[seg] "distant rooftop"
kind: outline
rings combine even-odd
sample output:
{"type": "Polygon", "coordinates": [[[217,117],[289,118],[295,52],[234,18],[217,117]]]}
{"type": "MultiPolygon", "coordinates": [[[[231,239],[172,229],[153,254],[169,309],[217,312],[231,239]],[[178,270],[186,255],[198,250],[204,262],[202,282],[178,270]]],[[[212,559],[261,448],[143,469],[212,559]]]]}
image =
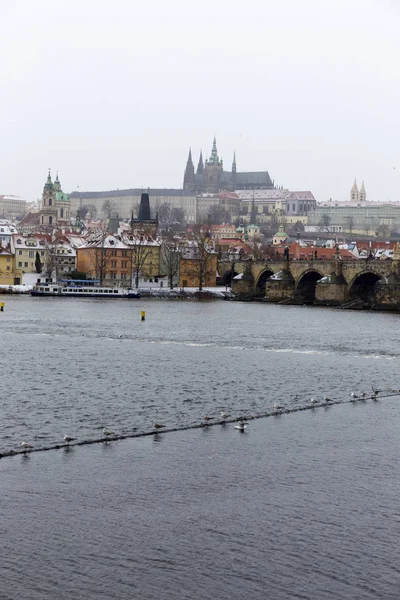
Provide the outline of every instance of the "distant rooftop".
{"type": "MultiPolygon", "coordinates": [[[[74,191],[69,195],[70,199],[83,199],[99,198],[139,196],[147,190],[140,188],[132,188],[130,189],[120,189],[104,191],[85,191],[87,192],[74,191]]],[[[186,196],[196,196],[195,192],[187,192],[182,189],[168,188],[148,188],[148,192],[150,196],[169,196],[173,197],[186,196]]]]}

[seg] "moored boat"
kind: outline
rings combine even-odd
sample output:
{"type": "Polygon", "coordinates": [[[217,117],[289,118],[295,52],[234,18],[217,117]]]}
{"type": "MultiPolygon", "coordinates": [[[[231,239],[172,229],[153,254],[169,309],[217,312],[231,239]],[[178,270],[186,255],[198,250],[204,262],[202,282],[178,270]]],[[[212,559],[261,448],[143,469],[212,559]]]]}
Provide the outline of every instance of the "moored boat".
{"type": "Polygon", "coordinates": [[[108,298],[119,298],[140,299],[140,292],[131,288],[112,287],[92,285],[90,282],[82,280],[78,283],[74,282],[66,283],[39,282],[34,286],[30,292],[32,296],[47,297],[64,297],[69,298],[73,297],[108,298]]]}

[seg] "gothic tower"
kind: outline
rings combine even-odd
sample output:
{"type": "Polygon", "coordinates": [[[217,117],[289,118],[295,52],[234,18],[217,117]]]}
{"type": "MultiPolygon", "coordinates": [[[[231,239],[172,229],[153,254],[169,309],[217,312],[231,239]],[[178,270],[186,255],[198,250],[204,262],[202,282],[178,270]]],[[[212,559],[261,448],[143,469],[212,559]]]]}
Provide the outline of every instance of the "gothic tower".
{"type": "Polygon", "coordinates": [[[189,150],[189,154],[184,174],[183,189],[189,191],[195,191],[195,174],[193,162],[192,158],[191,147],[189,150]]]}
{"type": "Polygon", "coordinates": [[[206,159],[205,166],[205,175],[204,179],[205,187],[205,191],[209,193],[215,193],[219,191],[221,186],[220,183],[221,177],[223,174],[223,160],[219,158],[217,150],[216,139],[214,135],[212,151],[210,158],[206,159]]]}
{"type": "Polygon", "coordinates": [[[236,178],[237,169],[236,162],[236,154],[234,150],[234,152],[232,166],[232,176],[233,188],[235,188],[236,178]]]}
{"type": "Polygon", "coordinates": [[[202,154],[202,151],[200,151],[200,153],[198,165],[196,175],[202,175],[204,171],[204,166],[202,154]]]}

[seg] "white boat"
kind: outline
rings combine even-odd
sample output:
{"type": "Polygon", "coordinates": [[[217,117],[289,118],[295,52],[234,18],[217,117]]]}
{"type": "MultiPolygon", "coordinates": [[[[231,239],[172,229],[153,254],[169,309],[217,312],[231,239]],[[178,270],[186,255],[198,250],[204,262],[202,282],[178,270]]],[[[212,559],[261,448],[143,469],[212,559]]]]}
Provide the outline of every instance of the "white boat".
{"type": "Polygon", "coordinates": [[[136,299],[140,298],[140,293],[132,288],[106,287],[94,285],[82,279],[78,284],[74,282],[70,283],[53,283],[49,282],[43,283],[39,282],[34,286],[30,292],[32,296],[49,297],[85,297],[108,298],[129,298],[136,299]]]}

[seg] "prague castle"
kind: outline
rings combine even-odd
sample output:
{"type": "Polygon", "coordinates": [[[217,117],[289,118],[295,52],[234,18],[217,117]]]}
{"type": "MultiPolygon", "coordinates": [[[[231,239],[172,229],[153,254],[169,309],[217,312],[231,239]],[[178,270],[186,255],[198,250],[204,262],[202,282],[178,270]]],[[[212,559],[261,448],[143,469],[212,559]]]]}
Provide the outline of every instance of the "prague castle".
{"type": "Polygon", "coordinates": [[[199,193],[216,193],[222,190],[229,191],[252,189],[274,189],[274,183],[271,179],[268,171],[254,172],[237,172],[236,157],[234,152],[231,171],[225,171],[223,165],[223,160],[218,155],[216,141],[214,136],[211,156],[203,162],[203,157],[201,151],[198,163],[197,170],[195,171],[190,148],[184,176],[183,185],[183,190],[199,193]]]}

